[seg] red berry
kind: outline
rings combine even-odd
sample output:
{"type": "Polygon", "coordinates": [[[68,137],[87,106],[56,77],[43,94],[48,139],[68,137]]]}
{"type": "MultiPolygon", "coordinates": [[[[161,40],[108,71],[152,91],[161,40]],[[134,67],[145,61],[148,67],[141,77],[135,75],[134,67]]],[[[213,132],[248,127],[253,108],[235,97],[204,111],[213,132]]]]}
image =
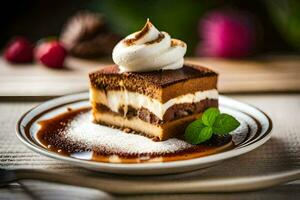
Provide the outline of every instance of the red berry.
{"type": "Polygon", "coordinates": [[[17,37],[10,42],[4,51],[4,56],[7,61],[14,63],[27,63],[32,61],[33,57],[33,46],[26,38],[22,37],[17,37]]]}
{"type": "Polygon", "coordinates": [[[67,54],[67,53],[64,47],[59,41],[55,40],[51,40],[49,41],[45,41],[40,43],[35,49],[35,57],[39,62],[48,67],[53,68],[62,68],[64,63],[65,58],[67,54]]]}

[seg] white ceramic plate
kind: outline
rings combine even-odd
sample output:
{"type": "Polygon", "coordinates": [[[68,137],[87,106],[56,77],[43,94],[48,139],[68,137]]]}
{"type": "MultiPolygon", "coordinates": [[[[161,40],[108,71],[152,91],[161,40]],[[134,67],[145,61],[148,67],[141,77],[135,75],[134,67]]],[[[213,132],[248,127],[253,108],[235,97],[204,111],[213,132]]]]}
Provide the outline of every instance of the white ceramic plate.
{"type": "Polygon", "coordinates": [[[16,132],[19,139],[28,147],[34,151],[52,158],[65,161],[72,164],[97,171],[120,174],[138,174],[142,175],[178,173],[183,172],[210,167],[224,160],[244,154],[264,144],[270,137],[270,133],[272,128],[272,124],[270,118],[266,114],[254,107],[227,97],[220,96],[219,101],[219,107],[221,111],[232,115],[239,119],[239,120],[244,127],[242,130],[241,128],[232,133],[235,144],[234,148],[228,150],[223,152],[198,158],[187,160],[167,162],[130,164],[120,163],[105,163],[93,161],[83,160],[77,158],[69,157],[53,152],[42,146],[36,138],[37,131],[36,128],[32,128],[34,124],[41,120],[49,118],[61,113],[65,112],[67,107],[75,109],[89,106],[89,93],[81,93],[60,97],[46,102],[36,107],[24,114],[18,122],[16,132]],[[25,129],[30,130],[28,135],[25,133],[25,129]],[[249,130],[245,134],[245,126],[249,130]]]}

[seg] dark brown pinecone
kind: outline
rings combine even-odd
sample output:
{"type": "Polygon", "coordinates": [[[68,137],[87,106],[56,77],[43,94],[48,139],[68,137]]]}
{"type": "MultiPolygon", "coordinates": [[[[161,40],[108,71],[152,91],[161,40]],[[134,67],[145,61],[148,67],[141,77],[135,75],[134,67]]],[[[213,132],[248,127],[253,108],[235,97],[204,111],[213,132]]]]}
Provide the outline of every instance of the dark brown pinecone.
{"type": "Polygon", "coordinates": [[[109,31],[104,19],[103,15],[89,12],[87,11],[82,11],[77,14],[70,19],[65,26],[61,34],[60,39],[70,54],[79,57],[94,57],[106,55],[111,54],[113,47],[116,45],[120,38],[115,34],[109,31]]]}

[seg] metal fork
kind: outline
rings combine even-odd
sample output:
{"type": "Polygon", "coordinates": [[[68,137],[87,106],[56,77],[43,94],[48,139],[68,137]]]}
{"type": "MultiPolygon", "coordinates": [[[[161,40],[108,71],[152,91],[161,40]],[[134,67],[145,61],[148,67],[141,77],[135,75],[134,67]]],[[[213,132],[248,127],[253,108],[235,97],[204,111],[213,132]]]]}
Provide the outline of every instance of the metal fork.
{"type": "Polygon", "coordinates": [[[128,180],[114,179],[75,175],[68,175],[59,173],[47,172],[42,170],[22,169],[10,170],[0,169],[0,186],[3,185],[25,179],[36,180],[51,182],[98,189],[113,194],[148,194],[179,193],[201,193],[232,192],[251,191],[270,187],[300,179],[300,169],[261,176],[250,176],[227,178],[209,178],[193,180],[183,180],[179,181],[163,180],[150,181],[144,180],[128,180]]]}

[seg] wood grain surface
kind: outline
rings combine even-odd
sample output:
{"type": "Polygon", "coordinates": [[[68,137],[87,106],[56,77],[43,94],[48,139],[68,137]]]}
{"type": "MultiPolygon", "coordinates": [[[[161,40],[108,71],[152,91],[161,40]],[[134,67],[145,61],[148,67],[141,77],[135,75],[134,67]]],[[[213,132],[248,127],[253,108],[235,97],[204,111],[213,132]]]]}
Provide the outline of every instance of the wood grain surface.
{"type": "MultiPolygon", "coordinates": [[[[278,92],[300,92],[300,57],[296,56],[274,56],[270,57],[257,58],[254,60],[234,60],[207,58],[187,58],[186,61],[203,65],[208,67],[216,71],[220,74],[219,84],[218,86],[221,93],[278,92]]],[[[113,62],[108,58],[99,60],[84,60],[72,57],[67,60],[65,69],[59,70],[49,69],[39,64],[13,65],[6,62],[1,58],[0,61],[0,96],[57,96],[88,90],[88,72],[97,70],[113,62]]]]}
{"type": "Polygon", "coordinates": [[[198,63],[213,69],[219,73],[219,90],[224,93],[239,92],[239,93],[260,92],[300,92],[300,57],[296,56],[271,56],[269,57],[265,57],[248,60],[229,60],[225,59],[203,58],[190,58],[190,62],[198,63]]]}

